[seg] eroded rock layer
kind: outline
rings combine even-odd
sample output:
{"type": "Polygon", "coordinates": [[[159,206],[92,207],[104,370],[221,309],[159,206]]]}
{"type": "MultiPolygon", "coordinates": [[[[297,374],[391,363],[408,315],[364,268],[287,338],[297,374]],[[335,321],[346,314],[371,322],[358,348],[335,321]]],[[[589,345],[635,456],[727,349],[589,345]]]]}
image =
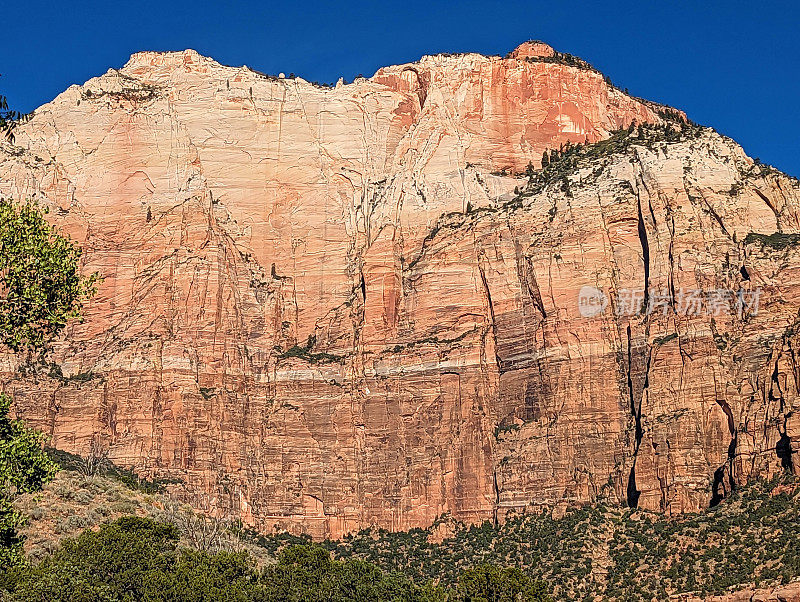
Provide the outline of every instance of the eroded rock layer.
{"type": "Polygon", "coordinates": [[[527,192],[526,165],[540,166],[542,152],[567,143],[595,142],[632,123],[662,123],[663,107],[626,96],[581,62],[565,59],[542,44],[528,43],[504,59],[471,54],[425,57],[416,63],[380,69],[372,78],[330,88],[223,66],[193,52],[136,54],[125,67],[68,89],[18,130],[15,146],[3,145],[0,190],[6,197],[32,197],[53,208],[52,219],[85,247],[86,268],[105,278],[82,323],[72,325],[42,367],[24,365],[19,357],[4,357],[5,387],[16,395],[18,413],[52,436],[54,446],[82,454],[99,449],[146,477],[179,480],[178,492],[201,510],[240,517],[258,529],[285,528],[333,537],[370,524],[398,530],[428,524],[445,512],[467,522],[502,516],[509,510],[609,496],[618,501],[673,513],[704,507],[747,479],[793,468],[799,430],[795,353],[800,273],[794,237],[752,236],[800,232],[798,181],[754,164],[735,143],[708,130],[677,141],[634,144],[625,152],[590,160],[555,184],[527,192]],[[685,314],[677,310],[680,293],[699,290],[761,291],[759,311],[685,314]],[[669,300],[648,315],[618,312],[624,290],[655,291],[669,300]],[[586,317],[577,302],[582,287],[597,287],[612,301],[603,313],[586,317]]]}

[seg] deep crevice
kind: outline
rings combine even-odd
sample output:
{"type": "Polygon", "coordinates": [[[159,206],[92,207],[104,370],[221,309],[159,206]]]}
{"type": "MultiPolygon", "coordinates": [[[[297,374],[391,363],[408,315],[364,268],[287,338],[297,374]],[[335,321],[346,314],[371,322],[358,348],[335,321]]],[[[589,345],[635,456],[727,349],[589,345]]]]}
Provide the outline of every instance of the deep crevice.
{"type": "Polygon", "coordinates": [[[782,468],[788,472],[794,472],[794,463],[792,455],[794,453],[791,444],[791,438],[784,432],[775,447],[775,452],[777,456],[781,461],[782,468]]]}
{"type": "Polygon", "coordinates": [[[644,266],[644,291],[643,308],[647,308],[649,303],[649,286],[650,264],[649,242],[647,236],[646,228],[643,217],[641,205],[641,200],[638,201],[638,234],[642,250],[644,266]]]}
{"type": "Polygon", "coordinates": [[[543,319],[547,319],[547,315],[532,263],[530,258],[524,258],[524,270],[521,275],[521,279],[526,287],[528,294],[535,306],[541,314],[543,319]]]}
{"type": "Polygon", "coordinates": [[[675,288],[674,275],[675,264],[674,257],[675,222],[674,217],[670,215],[670,241],[668,250],[669,270],[669,286],[670,294],[673,304],[677,297],[675,288]]]}
{"type": "Polygon", "coordinates": [[[754,187],[753,189],[756,194],[761,198],[768,207],[774,214],[776,219],[776,223],[779,231],[780,231],[780,214],[779,212],[767,196],[758,189],[754,187]]]}
{"type": "Polygon", "coordinates": [[[631,340],[631,328],[629,324],[627,327],[627,350],[628,354],[627,377],[627,382],[629,393],[630,409],[631,415],[635,417],[636,413],[632,375],[631,371],[632,365],[631,340]]]}
{"type": "Polygon", "coordinates": [[[714,479],[712,487],[712,497],[710,503],[710,507],[714,507],[716,506],[725,499],[724,482],[725,470],[726,466],[724,465],[715,470],[714,475],[714,479]]]}
{"type": "Polygon", "coordinates": [[[495,496],[495,502],[493,510],[493,521],[495,526],[499,525],[498,513],[500,502],[500,491],[498,483],[496,467],[493,471],[493,489],[495,496]]]}
{"type": "Polygon", "coordinates": [[[727,418],[727,423],[731,439],[728,447],[726,463],[717,469],[714,474],[714,479],[712,487],[712,497],[710,501],[710,506],[714,507],[736,490],[735,471],[735,459],[738,440],[738,436],[732,411],[729,405],[725,399],[715,399],[716,403],[720,406],[727,418]]]}
{"type": "Polygon", "coordinates": [[[748,281],[750,280],[750,276],[748,271],[744,265],[740,267],[740,273],[743,279],[743,280],[748,281]]]}
{"type": "MultiPolygon", "coordinates": [[[[632,338],[630,325],[627,326],[628,351],[627,381],[630,399],[630,408],[635,424],[635,442],[633,458],[633,463],[629,475],[626,494],[628,506],[634,508],[638,507],[638,503],[641,493],[636,484],[635,468],[639,450],[643,436],[643,432],[641,424],[641,399],[638,409],[636,406],[632,373],[632,338]]],[[[645,389],[648,383],[645,382],[645,389]]]]}
{"type": "Polygon", "coordinates": [[[641,491],[638,490],[636,486],[635,467],[635,459],[634,464],[631,469],[628,480],[627,491],[627,503],[630,508],[637,508],[639,499],[641,495],[641,491]]]}

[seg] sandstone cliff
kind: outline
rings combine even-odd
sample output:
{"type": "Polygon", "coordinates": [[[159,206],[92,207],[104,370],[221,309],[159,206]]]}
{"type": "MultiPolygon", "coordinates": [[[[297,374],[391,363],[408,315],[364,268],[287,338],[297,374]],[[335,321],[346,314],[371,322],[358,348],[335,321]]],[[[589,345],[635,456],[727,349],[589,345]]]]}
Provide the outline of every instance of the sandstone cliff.
{"type": "Polygon", "coordinates": [[[796,340],[798,263],[794,237],[753,237],[800,231],[798,181],[753,163],[735,143],[708,130],[670,141],[632,143],[625,151],[592,158],[556,182],[528,187],[525,168],[564,143],[596,142],[633,123],[662,123],[665,108],[624,95],[585,63],[531,42],[505,58],[467,55],[423,57],[418,63],[382,68],[371,78],[330,88],[221,65],[194,52],[136,54],[124,67],[67,90],[17,130],[16,146],[2,145],[0,192],[13,198],[33,197],[53,208],[52,218],[86,248],[86,267],[105,276],[82,324],[72,325],[43,368],[21,365],[19,358],[4,357],[5,387],[16,394],[18,412],[69,452],[85,453],[100,445],[114,461],[150,477],[179,479],[185,499],[208,512],[237,515],[263,531],[276,526],[332,537],[372,523],[395,530],[429,524],[445,511],[467,522],[501,516],[510,509],[607,497],[670,513],[706,507],[743,480],[794,468],[792,456],[798,440],[796,340]],[[599,288],[614,302],[625,289],[666,291],[671,300],[663,313],[582,316],[577,299],[583,286],[599,288]],[[682,316],[675,309],[679,290],[763,290],[758,313],[682,316]]]}

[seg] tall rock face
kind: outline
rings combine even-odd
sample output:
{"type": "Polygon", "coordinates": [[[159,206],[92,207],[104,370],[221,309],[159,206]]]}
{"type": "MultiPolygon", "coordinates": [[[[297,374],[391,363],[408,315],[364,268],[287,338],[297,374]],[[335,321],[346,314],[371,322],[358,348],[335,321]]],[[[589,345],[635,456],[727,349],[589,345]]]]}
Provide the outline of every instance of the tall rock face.
{"type": "Polygon", "coordinates": [[[383,68],[370,78],[331,88],[224,66],[193,52],[136,54],[126,66],[69,89],[37,112],[0,156],[0,191],[6,196],[37,199],[85,249],[86,268],[105,278],[82,323],[72,325],[42,366],[3,357],[4,388],[15,393],[17,413],[51,435],[53,446],[83,454],[99,449],[148,478],[174,479],[175,493],[206,512],[239,516],[258,529],[285,528],[334,537],[369,524],[399,530],[429,524],[441,513],[474,522],[545,504],[591,500],[599,496],[670,513],[705,507],[748,479],[793,469],[799,435],[797,345],[800,267],[793,233],[800,231],[799,181],[753,163],[735,143],[708,130],[654,142],[633,134],[624,151],[586,156],[577,167],[538,187],[523,174],[529,164],[538,169],[544,149],[601,141],[630,124],[661,124],[679,113],[622,94],[588,65],[539,43],[526,43],[504,59],[473,54],[425,57],[417,63],[383,68]],[[760,291],[759,311],[678,311],[685,291],[760,291]],[[624,293],[635,289],[661,301],[653,312],[620,312],[624,293]],[[594,316],[579,301],[595,288],[610,304],[594,316]]]}

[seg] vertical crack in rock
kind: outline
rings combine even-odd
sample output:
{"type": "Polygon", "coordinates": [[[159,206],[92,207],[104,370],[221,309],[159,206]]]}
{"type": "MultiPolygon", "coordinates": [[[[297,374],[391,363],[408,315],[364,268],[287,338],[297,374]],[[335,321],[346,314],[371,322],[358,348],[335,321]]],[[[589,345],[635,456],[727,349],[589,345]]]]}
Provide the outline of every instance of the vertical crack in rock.
{"type": "MultiPolygon", "coordinates": [[[[645,344],[647,356],[644,360],[644,366],[636,365],[637,371],[641,369],[641,390],[637,392],[634,380],[634,347],[631,326],[629,322],[626,329],[627,335],[627,380],[631,414],[634,420],[635,438],[632,466],[629,475],[626,494],[628,506],[632,508],[638,507],[639,499],[642,493],[638,488],[636,478],[636,464],[644,433],[642,425],[642,409],[643,401],[649,385],[649,374],[652,355],[652,348],[645,344]]],[[[645,311],[649,305],[650,261],[650,247],[643,213],[641,196],[637,189],[637,231],[641,247],[644,273],[642,310],[645,311]]],[[[649,338],[649,318],[645,315],[644,334],[644,341],[649,338]]],[[[655,217],[652,207],[648,200],[649,209],[654,223],[655,217]]]]}
{"type": "Polygon", "coordinates": [[[701,191],[702,198],[709,214],[712,216],[719,226],[722,232],[729,238],[732,238],[724,223],[722,219],[704,195],[703,196],[701,191]]]}
{"type": "MultiPolygon", "coordinates": [[[[643,401],[649,387],[649,376],[652,357],[652,348],[648,345],[639,345],[638,349],[634,343],[631,325],[629,323],[626,328],[627,342],[627,384],[631,415],[634,421],[634,444],[632,464],[628,480],[626,495],[628,506],[632,508],[637,508],[642,491],[637,487],[636,468],[639,452],[644,436],[642,416],[643,401]]],[[[645,341],[649,335],[649,324],[646,324],[645,341]]]]}
{"type": "Polygon", "coordinates": [[[775,360],[771,378],[772,386],[770,392],[770,397],[775,400],[779,401],[779,409],[782,414],[784,410],[784,397],[782,389],[779,382],[779,363],[781,355],[779,351],[775,360]],[[777,397],[773,394],[776,389],[777,391],[777,397]]]}
{"type": "MultiPolygon", "coordinates": [[[[503,368],[501,359],[497,352],[497,330],[494,306],[490,289],[482,261],[486,259],[484,248],[479,248],[477,255],[477,266],[486,300],[490,322],[489,329],[492,335],[495,360],[497,366],[498,372],[502,374],[503,368]]],[[[495,457],[496,451],[494,440],[491,440],[492,482],[494,497],[492,511],[493,522],[496,526],[499,522],[500,492],[497,470],[497,462],[495,457]]],[[[484,331],[484,338],[483,345],[485,351],[485,337],[488,333],[484,331]]]]}
{"type": "Polygon", "coordinates": [[[634,508],[638,507],[638,501],[641,495],[641,491],[638,490],[636,486],[635,467],[635,457],[634,459],[634,463],[631,468],[629,475],[627,487],[627,503],[630,508],[634,508]]]}
{"type": "Polygon", "coordinates": [[[746,266],[742,265],[740,268],[740,274],[743,280],[746,281],[750,281],[750,276],[749,272],[746,267],[746,266]]]}
{"type": "Polygon", "coordinates": [[[633,457],[633,461],[629,475],[626,494],[628,506],[635,509],[638,505],[638,501],[641,494],[637,487],[635,472],[638,453],[642,438],[641,415],[641,398],[637,407],[635,396],[635,391],[632,373],[633,367],[632,357],[633,357],[631,328],[629,324],[626,331],[627,333],[627,352],[628,356],[627,369],[627,380],[630,403],[630,411],[635,423],[635,440],[633,457]]]}
{"type": "Polygon", "coordinates": [[[366,286],[365,279],[363,271],[363,266],[362,266],[359,273],[360,277],[360,288],[362,295],[362,301],[365,307],[366,305],[366,286]]]}
{"type": "Polygon", "coordinates": [[[780,222],[780,214],[774,205],[766,195],[756,188],[753,188],[754,192],[761,198],[770,210],[774,213],[776,221],[776,228],[778,232],[781,232],[782,230],[780,222]]]}
{"type": "Polygon", "coordinates": [[[649,244],[641,206],[641,199],[639,198],[637,203],[638,213],[638,235],[641,243],[644,268],[644,290],[643,307],[646,308],[649,302],[649,290],[650,268],[650,255],[649,244]]]}
{"type": "Polygon", "coordinates": [[[675,218],[667,208],[669,219],[667,222],[669,230],[670,236],[668,251],[669,269],[669,284],[670,294],[673,304],[677,298],[675,286],[675,260],[674,253],[675,231],[675,218]]]}
{"type": "Polygon", "coordinates": [[[498,514],[500,503],[500,490],[498,482],[497,471],[496,464],[493,473],[493,487],[494,497],[493,518],[493,522],[496,527],[499,523],[499,519],[498,514]]]}
{"type": "Polygon", "coordinates": [[[736,450],[738,439],[733,413],[727,400],[717,398],[716,402],[726,415],[728,428],[731,438],[728,448],[726,463],[715,470],[712,488],[712,497],[709,505],[713,507],[717,505],[735,490],[736,485],[735,474],[735,462],[736,450]]]}
{"type": "Polygon", "coordinates": [[[482,249],[479,254],[477,265],[488,307],[490,320],[491,320],[490,328],[494,339],[495,359],[500,373],[503,373],[503,364],[501,359],[497,352],[497,330],[494,307],[490,290],[483,265],[482,264],[481,259],[486,258],[482,249]]]}
{"type": "Polygon", "coordinates": [[[524,287],[523,291],[531,302],[540,313],[543,319],[546,319],[547,315],[535,273],[531,258],[523,256],[517,248],[517,266],[518,276],[524,287]]]}
{"type": "Polygon", "coordinates": [[[779,365],[781,354],[779,351],[774,363],[774,368],[771,375],[772,386],[769,393],[770,398],[779,401],[779,411],[783,418],[783,428],[779,431],[781,436],[775,446],[775,453],[781,463],[781,468],[786,471],[792,473],[794,472],[794,466],[792,441],[787,432],[786,422],[787,418],[785,410],[785,403],[784,394],[779,381],[779,365]],[[773,392],[777,390],[777,397],[773,392]]]}

